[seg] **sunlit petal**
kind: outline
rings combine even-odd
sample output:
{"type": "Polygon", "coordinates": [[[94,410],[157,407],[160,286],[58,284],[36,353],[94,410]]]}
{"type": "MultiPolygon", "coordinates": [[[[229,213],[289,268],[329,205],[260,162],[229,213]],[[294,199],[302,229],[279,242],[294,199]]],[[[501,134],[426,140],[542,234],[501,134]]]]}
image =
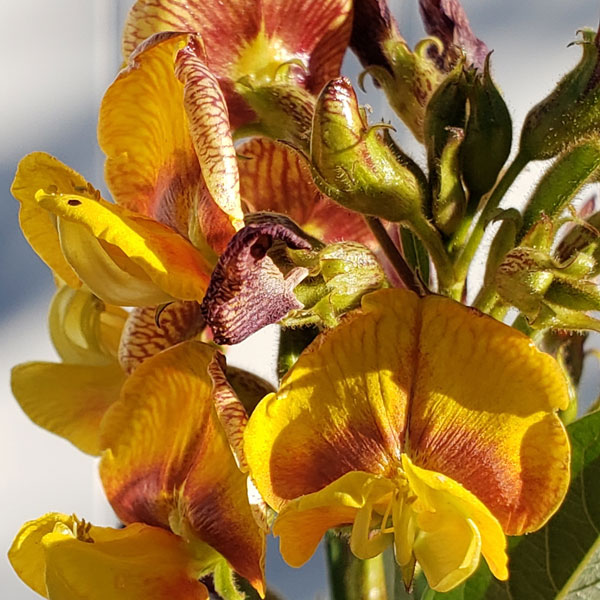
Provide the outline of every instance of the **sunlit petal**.
{"type": "Polygon", "coordinates": [[[83,177],[49,154],[39,152],[35,152],[23,158],[20,162],[10,191],[20,203],[19,221],[24,235],[41,259],[68,285],[73,288],[81,287],[80,279],[65,259],[61,250],[55,218],[39,206],[35,200],[35,194],[40,189],[54,189],[73,194],[78,189],[85,190],[88,184],[83,177]]]}
{"type": "Polygon", "coordinates": [[[95,455],[100,454],[99,434],[101,421],[107,409],[118,400],[121,387],[126,376],[117,363],[107,366],[94,366],[50,363],[46,362],[30,362],[13,367],[11,378],[12,391],[19,404],[28,417],[39,426],[68,440],[84,452],[95,455]]]}
{"type": "MultiPolygon", "coordinates": [[[[171,297],[186,300],[202,299],[207,286],[210,268],[205,259],[187,240],[167,227],[153,220],[102,200],[71,194],[56,194],[39,191],[36,195],[36,200],[41,207],[58,217],[61,223],[76,225],[64,231],[64,235],[70,234],[69,243],[61,236],[63,252],[67,252],[70,263],[78,269],[94,293],[111,304],[118,304],[114,298],[107,298],[111,293],[96,267],[110,261],[127,274],[144,284],[143,275],[163,293],[163,297],[154,303],[159,303],[171,297]],[[97,239],[97,247],[85,245],[89,238],[97,239]]],[[[135,304],[152,304],[151,298],[141,298],[135,304]]],[[[127,286],[122,292],[127,295],[127,286]]],[[[131,300],[135,300],[134,293],[131,300]]]]}
{"type": "Polygon", "coordinates": [[[222,554],[236,571],[247,579],[261,592],[264,588],[263,560],[264,537],[256,524],[247,496],[246,477],[238,468],[226,435],[215,411],[212,391],[213,383],[207,371],[215,351],[212,347],[196,342],[185,342],[144,361],[129,377],[123,389],[121,401],[112,406],[103,423],[102,445],[107,448],[101,463],[100,471],[107,496],[121,519],[127,523],[137,521],[168,527],[187,538],[203,541],[222,554]]]}
{"type": "Polygon", "coordinates": [[[37,520],[26,523],[18,534],[9,552],[9,559],[20,577],[39,594],[51,600],[68,600],[75,597],[97,600],[116,598],[127,600],[186,598],[192,600],[203,600],[209,597],[204,585],[197,581],[198,567],[183,540],[167,531],[137,523],[122,529],[90,527],[72,517],[51,512],[37,520]]]}
{"type": "MultiPolygon", "coordinates": [[[[419,466],[445,474],[460,483],[476,495],[500,521],[506,533],[516,535],[539,528],[557,508],[565,494],[569,480],[569,444],[567,434],[555,411],[568,405],[568,394],[565,380],[558,365],[550,356],[538,351],[529,338],[519,332],[475,311],[442,297],[430,296],[422,301],[418,372],[414,387],[410,413],[410,457],[419,466]]],[[[395,310],[402,310],[400,302],[395,310]]]]}

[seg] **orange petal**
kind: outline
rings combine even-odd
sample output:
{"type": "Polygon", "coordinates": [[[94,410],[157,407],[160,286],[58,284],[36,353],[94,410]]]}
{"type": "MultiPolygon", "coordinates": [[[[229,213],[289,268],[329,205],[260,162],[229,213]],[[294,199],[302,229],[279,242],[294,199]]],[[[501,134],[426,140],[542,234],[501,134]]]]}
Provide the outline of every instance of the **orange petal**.
{"type": "Polygon", "coordinates": [[[34,152],[23,158],[20,162],[10,191],[20,203],[19,222],[24,235],[34,250],[56,275],[72,288],[81,287],[80,279],[66,260],[60,247],[59,236],[53,216],[39,206],[35,200],[35,194],[40,189],[55,189],[70,192],[87,189],[88,183],[83,177],[51,155],[41,152],[34,152]]]}
{"type": "Polygon", "coordinates": [[[307,233],[327,243],[343,240],[358,241],[374,249],[376,244],[362,216],[342,207],[320,192],[314,183],[308,166],[298,153],[289,146],[264,138],[256,138],[238,147],[240,182],[242,197],[252,211],[270,211],[286,214],[299,224],[307,233]]]}
{"type": "Polygon", "coordinates": [[[410,413],[410,455],[417,466],[445,474],[460,483],[479,498],[499,520],[508,535],[517,535],[540,528],[558,507],[566,492],[569,480],[569,444],[567,434],[555,411],[568,406],[568,394],[565,380],[557,363],[552,357],[537,350],[529,338],[519,332],[475,311],[444,298],[431,296],[422,301],[422,322],[419,346],[419,375],[416,381],[410,413]]]}
{"type": "MultiPolygon", "coordinates": [[[[179,52],[176,59],[176,75],[184,85],[184,103],[189,122],[191,134],[207,188],[215,203],[228,217],[234,229],[240,229],[243,225],[243,216],[240,199],[238,170],[226,103],[218,82],[206,65],[204,51],[201,40],[196,36],[190,36],[188,45],[179,52]]],[[[228,238],[234,232],[228,230],[228,238]]]]}
{"type": "Polygon", "coordinates": [[[174,62],[176,51],[186,43],[187,35],[163,35],[151,40],[139,49],[106,92],[100,110],[98,132],[99,144],[106,155],[105,176],[107,184],[116,202],[130,209],[155,219],[173,228],[183,235],[188,236],[190,218],[195,208],[195,201],[202,187],[202,176],[189,131],[188,121],[185,113],[183,87],[174,74],[174,62]]]}
{"type": "Polygon", "coordinates": [[[158,315],[159,307],[140,307],[132,309],[126,322],[121,339],[119,350],[119,361],[123,369],[129,374],[142,362],[148,358],[167,348],[192,338],[199,334],[205,326],[200,310],[200,304],[196,302],[177,302],[169,303],[158,315]]]}
{"type": "Polygon", "coordinates": [[[174,0],[138,0],[132,8],[126,21],[123,42],[123,52],[126,57],[147,37],[159,31],[183,31],[198,32],[204,40],[211,70],[221,79],[237,79],[246,74],[258,73],[270,64],[277,65],[296,58],[307,62],[308,73],[305,84],[310,91],[317,93],[326,82],[339,74],[341,62],[349,38],[352,18],[352,4],[350,0],[302,0],[292,3],[285,0],[268,0],[258,3],[254,0],[239,0],[234,3],[224,3],[217,0],[192,0],[183,4],[174,0]]]}
{"type": "Polygon", "coordinates": [[[149,524],[175,527],[177,533],[206,543],[223,555],[238,573],[249,580],[259,592],[264,591],[263,557],[264,553],[264,538],[255,521],[247,496],[246,477],[238,468],[227,438],[215,411],[212,390],[212,381],[207,371],[215,351],[212,347],[196,342],[184,342],[145,361],[130,375],[123,389],[121,400],[113,406],[103,422],[103,444],[107,448],[101,461],[100,472],[107,496],[120,518],[125,522],[141,521],[149,524]]]}
{"type": "Polygon", "coordinates": [[[108,408],[118,399],[121,387],[125,379],[125,375],[119,365],[101,366],[73,365],[38,362],[20,364],[13,368],[11,376],[12,391],[23,410],[32,421],[43,428],[68,440],[84,452],[94,455],[100,454],[99,435],[101,421],[108,408]]]}

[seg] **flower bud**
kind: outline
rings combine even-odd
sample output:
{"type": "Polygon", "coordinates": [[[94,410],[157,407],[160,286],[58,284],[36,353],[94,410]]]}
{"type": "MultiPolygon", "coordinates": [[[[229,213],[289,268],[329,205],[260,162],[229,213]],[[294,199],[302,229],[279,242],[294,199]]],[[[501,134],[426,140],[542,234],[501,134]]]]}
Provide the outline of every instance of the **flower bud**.
{"type": "Polygon", "coordinates": [[[490,74],[489,54],[486,59],[483,75],[475,75],[469,90],[469,114],[466,125],[465,138],[461,147],[461,171],[465,185],[469,192],[469,202],[473,211],[477,210],[477,205],[482,196],[492,189],[500,171],[509,155],[512,143],[512,124],[509,111],[490,74]]]}
{"type": "Polygon", "coordinates": [[[578,65],[561,80],[551,94],[530,110],[525,120],[520,140],[520,154],[527,160],[547,159],[556,155],[572,144],[577,143],[582,137],[600,129],[600,36],[591,30],[581,30],[582,39],[578,44],[582,46],[583,55],[578,65]]]}
{"type": "Polygon", "coordinates": [[[347,78],[339,78],[326,85],[317,101],[311,139],[311,159],[316,172],[315,182],[331,197],[343,206],[364,214],[372,215],[392,221],[403,221],[420,212],[425,196],[420,179],[406,166],[400,162],[377,128],[369,128],[359,107],[355,93],[347,78]]]}

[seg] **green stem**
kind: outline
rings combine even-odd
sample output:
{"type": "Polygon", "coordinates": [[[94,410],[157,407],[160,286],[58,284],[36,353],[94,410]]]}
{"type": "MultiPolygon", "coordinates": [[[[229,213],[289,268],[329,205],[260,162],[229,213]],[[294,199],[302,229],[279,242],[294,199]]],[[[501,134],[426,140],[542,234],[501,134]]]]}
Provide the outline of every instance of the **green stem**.
{"type": "Polygon", "coordinates": [[[387,600],[386,583],[383,554],[367,560],[362,560],[355,557],[350,550],[347,540],[329,531],[326,535],[326,550],[331,593],[332,600],[387,600]]]}
{"type": "Polygon", "coordinates": [[[419,282],[414,273],[390,237],[382,223],[377,217],[369,216],[365,216],[365,220],[371,231],[379,243],[383,251],[406,287],[420,295],[422,292],[419,282]]]}
{"type": "Polygon", "coordinates": [[[455,269],[457,280],[464,283],[468,269],[473,259],[475,253],[479,247],[484,233],[485,228],[490,218],[504,196],[524,167],[529,163],[529,159],[519,152],[494,189],[479,217],[463,250],[456,260],[455,269]]]}
{"type": "Polygon", "coordinates": [[[418,219],[407,222],[408,227],[418,236],[429,253],[436,268],[438,279],[440,292],[446,294],[453,295],[451,292],[455,282],[454,270],[441,238],[436,228],[424,218],[418,219]]]}

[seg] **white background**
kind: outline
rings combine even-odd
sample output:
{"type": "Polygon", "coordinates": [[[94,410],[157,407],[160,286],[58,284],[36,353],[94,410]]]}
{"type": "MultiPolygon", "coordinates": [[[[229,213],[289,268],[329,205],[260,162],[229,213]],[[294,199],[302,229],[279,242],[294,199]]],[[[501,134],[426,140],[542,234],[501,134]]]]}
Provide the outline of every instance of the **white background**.
{"type": "MultiPolygon", "coordinates": [[[[113,524],[96,479],[94,460],[78,451],[63,440],[35,427],[20,411],[9,389],[9,372],[12,365],[30,360],[52,360],[54,356],[47,337],[45,317],[53,286],[49,272],[25,242],[17,227],[18,205],[8,191],[19,158],[30,151],[43,150],[52,153],[78,171],[101,189],[102,161],[95,140],[96,116],[102,93],[113,78],[119,63],[119,30],[129,4],[128,0],[29,0],[1,1],[0,27],[0,445],[0,599],[23,600],[38,597],[16,578],[4,555],[21,523],[49,511],[74,512],[99,524],[113,524]]],[[[595,26],[599,16],[598,4],[591,0],[464,0],[475,33],[494,49],[493,62],[494,77],[504,92],[515,121],[519,126],[528,109],[550,90],[554,82],[580,58],[578,48],[566,48],[580,26],[595,26]]],[[[316,556],[307,568],[298,572],[284,567],[274,551],[269,553],[268,578],[292,600],[325,597],[326,586],[322,556],[316,556]]],[[[403,33],[412,43],[422,35],[417,19],[416,0],[404,0],[395,4],[403,33]]],[[[271,372],[274,351],[268,344],[269,336],[260,336],[251,350],[242,350],[243,357],[264,373],[271,372]]],[[[595,368],[587,368],[583,392],[588,400],[598,395],[599,374],[595,368]]],[[[511,197],[517,203],[531,187],[531,178],[526,175],[519,180],[511,197]]],[[[374,119],[386,115],[380,96],[370,87],[369,102],[374,109],[374,119]]],[[[350,73],[356,76],[356,62],[349,60],[350,73]]]]}

